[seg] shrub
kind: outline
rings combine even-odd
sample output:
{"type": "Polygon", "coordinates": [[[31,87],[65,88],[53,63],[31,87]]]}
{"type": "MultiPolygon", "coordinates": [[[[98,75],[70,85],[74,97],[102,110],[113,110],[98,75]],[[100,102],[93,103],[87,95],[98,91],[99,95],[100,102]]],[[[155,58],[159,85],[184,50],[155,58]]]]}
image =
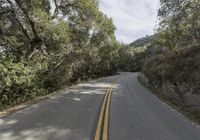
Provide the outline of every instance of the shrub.
{"type": "Polygon", "coordinates": [[[38,95],[39,94],[43,94],[45,93],[44,90],[40,89],[37,84],[37,79],[35,75],[32,67],[27,66],[22,62],[15,63],[11,60],[5,60],[0,62],[0,106],[0,110],[6,106],[14,105],[20,103],[20,102],[24,102],[30,99],[36,98],[38,95]]]}

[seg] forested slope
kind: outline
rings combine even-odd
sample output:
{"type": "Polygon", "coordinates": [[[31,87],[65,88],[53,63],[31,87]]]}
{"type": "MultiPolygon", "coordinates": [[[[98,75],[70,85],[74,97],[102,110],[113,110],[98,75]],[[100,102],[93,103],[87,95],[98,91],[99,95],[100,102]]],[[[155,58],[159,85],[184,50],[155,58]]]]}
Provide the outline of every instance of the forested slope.
{"type": "Polygon", "coordinates": [[[145,35],[147,36],[138,39],[128,45],[130,47],[136,47],[134,48],[140,47],[149,46],[151,44],[154,37],[154,35],[149,35],[151,36],[145,35]]]}
{"type": "Polygon", "coordinates": [[[199,93],[200,85],[200,21],[200,0],[172,0],[164,1],[166,0],[161,0],[161,6],[159,10],[158,16],[160,22],[158,27],[154,36],[153,46],[151,49],[155,50],[156,53],[152,53],[148,58],[145,63],[142,70],[143,80],[151,87],[159,91],[162,97],[166,98],[172,103],[179,107],[183,112],[189,112],[189,114],[196,114],[191,117],[198,119],[200,122],[200,91],[199,93]]]}
{"type": "Polygon", "coordinates": [[[26,101],[59,89],[64,85],[69,85],[78,80],[85,80],[115,73],[117,69],[116,64],[116,59],[120,45],[116,40],[114,35],[115,29],[111,19],[98,10],[98,0],[73,0],[75,1],[64,0],[0,0],[0,109],[26,101]]]}

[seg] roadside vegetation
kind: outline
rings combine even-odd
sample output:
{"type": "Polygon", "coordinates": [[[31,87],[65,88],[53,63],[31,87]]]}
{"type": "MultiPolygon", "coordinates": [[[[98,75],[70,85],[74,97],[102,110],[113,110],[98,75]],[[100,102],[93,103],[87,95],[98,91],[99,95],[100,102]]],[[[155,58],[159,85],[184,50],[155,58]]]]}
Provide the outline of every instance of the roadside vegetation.
{"type": "Polygon", "coordinates": [[[146,53],[147,46],[145,45],[141,47],[134,47],[127,45],[123,45],[122,43],[122,48],[121,46],[119,50],[118,49],[117,65],[118,71],[123,71],[134,72],[138,72],[142,70],[142,67],[145,61],[146,53]]]}
{"type": "Polygon", "coordinates": [[[111,19],[98,10],[98,1],[94,0],[74,0],[76,1],[63,0],[0,0],[0,82],[0,110],[47,94],[61,88],[65,85],[69,85],[79,80],[85,80],[102,76],[113,74],[117,72],[117,55],[120,45],[116,40],[114,35],[115,27],[111,19]]]}
{"type": "Polygon", "coordinates": [[[142,74],[141,74],[143,81],[149,86],[158,92],[162,97],[166,99],[177,107],[183,112],[191,118],[200,121],[200,55],[200,0],[161,0],[161,6],[158,13],[159,23],[154,36],[153,34],[153,39],[151,47],[148,47],[146,53],[146,59],[142,69],[142,74]]]}
{"type": "Polygon", "coordinates": [[[75,0],[71,1],[67,0],[0,0],[0,100],[0,110],[43,96],[60,89],[64,86],[73,84],[78,81],[85,80],[115,74],[119,71],[141,72],[140,79],[148,86],[159,94],[163,98],[167,100],[193,119],[200,120],[200,21],[200,0],[160,0],[161,6],[158,13],[159,24],[154,35],[143,37],[127,45],[118,43],[115,38],[115,27],[111,19],[99,11],[98,0],[75,0]]]}

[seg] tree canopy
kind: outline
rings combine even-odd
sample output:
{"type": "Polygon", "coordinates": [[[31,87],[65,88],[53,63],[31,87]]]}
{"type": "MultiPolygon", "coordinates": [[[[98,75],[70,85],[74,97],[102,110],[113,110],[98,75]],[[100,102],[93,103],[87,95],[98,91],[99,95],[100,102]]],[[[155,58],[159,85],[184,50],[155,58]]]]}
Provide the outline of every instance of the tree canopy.
{"type": "Polygon", "coordinates": [[[115,27],[111,19],[101,12],[100,12],[97,0],[0,0],[0,51],[0,106],[5,106],[14,104],[34,98],[40,95],[43,95],[60,88],[64,85],[69,84],[78,80],[85,80],[91,78],[107,75],[114,73],[117,71],[115,59],[120,45],[115,38],[115,27]]]}

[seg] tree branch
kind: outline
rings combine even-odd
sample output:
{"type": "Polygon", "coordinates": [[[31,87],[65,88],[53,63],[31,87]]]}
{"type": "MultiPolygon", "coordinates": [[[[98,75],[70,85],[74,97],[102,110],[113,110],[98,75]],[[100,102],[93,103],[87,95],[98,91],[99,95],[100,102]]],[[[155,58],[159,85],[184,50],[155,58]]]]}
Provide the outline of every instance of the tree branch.
{"type": "Polygon", "coordinates": [[[58,5],[57,0],[53,0],[55,7],[55,9],[53,13],[52,19],[55,19],[57,17],[58,13],[59,6],[58,5]]]}
{"type": "Polygon", "coordinates": [[[63,8],[64,9],[72,7],[72,8],[81,9],[80,7],[72,3],[70,3],[64,4],[62,0],[60,3],[60,5],[59,5],[57,0],[52,0],[54,1],[55,9],[53,14],[52,19],[55,19],[57,16],[59,12],[60,11],[58,10],[63,8]]]}
{"type": "Polygon", "coordinates": [[[31,39],[27,31],[24,27],[23,25],[17,17],[16,11],[13,4],[11,0],[7,0],[7,1],[10,5],[12,10],[11,12],[16,16],[14,16],[22,31],[28,40],[31,41],[31,39]]]}

